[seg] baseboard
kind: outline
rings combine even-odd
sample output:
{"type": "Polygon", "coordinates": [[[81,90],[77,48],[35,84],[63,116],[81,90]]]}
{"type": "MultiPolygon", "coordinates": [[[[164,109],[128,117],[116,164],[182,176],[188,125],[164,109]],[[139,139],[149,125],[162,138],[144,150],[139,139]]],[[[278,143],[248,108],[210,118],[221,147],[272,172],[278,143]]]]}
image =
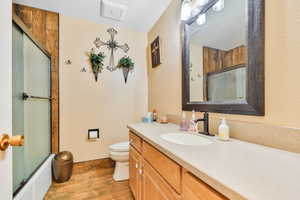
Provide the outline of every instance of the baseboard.
{"type": "Polygon", "coordinates": [[[104,159],[99,159],[86,161],[78,162],[74,163],[74,169],[82,167],[87,167],[87,166],[91,167],[96,166],[103,168],[113,168],[115,165],[114,161],[109,158],[102,158],[104,159]]]}

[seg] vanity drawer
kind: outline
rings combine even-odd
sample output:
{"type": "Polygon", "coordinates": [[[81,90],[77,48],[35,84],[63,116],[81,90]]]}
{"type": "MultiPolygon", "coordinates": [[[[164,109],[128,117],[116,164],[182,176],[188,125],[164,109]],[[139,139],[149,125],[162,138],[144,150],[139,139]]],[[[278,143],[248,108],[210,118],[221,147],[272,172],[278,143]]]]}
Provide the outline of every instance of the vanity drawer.
{"type": "Polygon", "coordinates": [[[193,175],[186,171],[184,171],[183,174],[183,181],[182,186],[183,184],[182,195],[182,200],[229,200],[221,194],[216,191],[208,185],[193,175]]]}
{"type": "Polygon", "coordinates": [[[129,133],[129,137],[130,145],[132,145],[137,151],[141,152],[142,150],[142,140],[141,138],[130,131],[129,133]]]}
{"type": "Polygon", "coordinates": [[[142,200],[181,200],[181,197],[162,177],[147,161],[143,161],[142,183],[143,192],[142,193],[142,200]]]}
{"type": "Polygon", "coordinates": [[[161,176],[179,193],[181,193],[181,166],[166,156],[162,153],[146,142],[144,140],[143,145],[143,149],[142,154],[145,160],[146,160],[151,164],[154,169],[156,169],[161,176]]]}

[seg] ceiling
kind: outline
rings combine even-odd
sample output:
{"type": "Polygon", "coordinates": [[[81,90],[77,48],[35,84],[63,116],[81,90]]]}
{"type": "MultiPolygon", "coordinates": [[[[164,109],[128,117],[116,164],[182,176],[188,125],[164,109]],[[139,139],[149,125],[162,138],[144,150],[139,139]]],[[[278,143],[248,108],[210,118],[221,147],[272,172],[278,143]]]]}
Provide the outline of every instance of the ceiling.
{"type": "Polygon", "coordinates": [[[159,18],[168,6],[170,4],[171,0],[109,0],[114,3],[117,3],[128,6],[127,12],[123,21],[117,21],[106,18],[101,17],[100,14],[101,0],[13,0],[14,3],[16,3],[46,10],[57,12],[63,15],[76,17],[93,21],[97,23],[113,25],[113,26],[127,28],[137,31],[144,32],[148,32],[159,18]]]}

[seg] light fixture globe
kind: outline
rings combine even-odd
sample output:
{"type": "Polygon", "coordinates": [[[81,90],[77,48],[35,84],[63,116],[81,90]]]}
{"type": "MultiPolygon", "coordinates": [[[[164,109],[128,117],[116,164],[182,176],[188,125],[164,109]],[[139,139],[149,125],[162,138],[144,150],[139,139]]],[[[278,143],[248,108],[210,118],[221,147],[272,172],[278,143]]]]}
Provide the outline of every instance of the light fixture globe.
{"type": "Polygon", "coordinates": [[[182,1],[181,10],[181,20],[185,21],[189,19],[191,16],[192,9],[191,6],[191,0],[184,0],[182,1]]]}

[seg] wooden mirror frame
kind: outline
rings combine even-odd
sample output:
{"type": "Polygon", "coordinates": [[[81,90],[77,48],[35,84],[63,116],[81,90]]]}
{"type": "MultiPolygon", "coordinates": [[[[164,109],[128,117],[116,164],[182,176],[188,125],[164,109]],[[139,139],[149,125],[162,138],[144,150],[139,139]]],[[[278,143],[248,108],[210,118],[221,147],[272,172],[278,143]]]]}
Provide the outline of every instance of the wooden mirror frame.
{"type": "Polygon", "coordinates": [[[183,23],[182,28],[183,39],[182,60],[182,110],[187,111],[211,112],[231,114],[253,115],[258,116],[263,116],[265,113],[265,104],[264,81],[264,64],[265,60],[264,43],[264,20],[265,0],[248,0],[248,19],[247,42],[247,70],[246,93],[246,100],[225,101],[220,103],[206,101],[200,102],[190,102],[190,72],[189,68],[190,60],[190,44],[189,27],[197,18],[197,16],[207,11],[215,3],[210,3],[196,16],[193,17],[189,20],[183,23]]]}

